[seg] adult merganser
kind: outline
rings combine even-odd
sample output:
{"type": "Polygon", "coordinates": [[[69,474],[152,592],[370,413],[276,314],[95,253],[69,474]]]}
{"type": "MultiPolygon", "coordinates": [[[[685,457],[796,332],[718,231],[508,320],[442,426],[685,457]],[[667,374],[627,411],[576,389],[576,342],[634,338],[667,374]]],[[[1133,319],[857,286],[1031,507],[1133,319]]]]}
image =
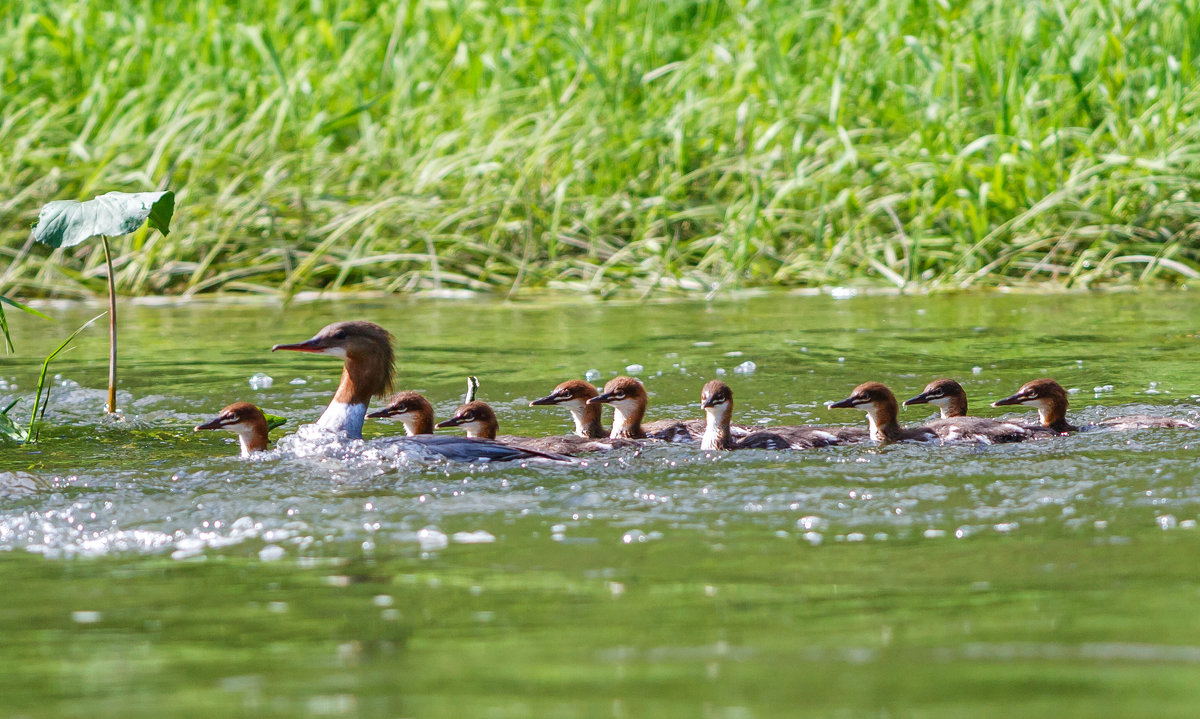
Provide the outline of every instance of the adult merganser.
{"type": "Polygon", "coordinates": [[[223,408],[217,417],[194,427],[194,431],[209,430],[228,430],[237,434],[241,450],[241,457],[248,457],[252,452],[265,451],[268,447],[269,426],[264,413],[255,405],[244,402],[238,402],[223,408]]]}
{"type": "Polygon", "coordinates": [[[1009,422],[1003,422],[987,418],[966,416],[968,406],[965,392],[959,383],[951,379],[943,378],[930,382],[921,393],[905,401],[902,405],[932,404],[940,409],[940,418],[930,421],[925,425],[944,439],[978,441],[989,443],[999,443],[1023,441],[1040,433],[1033,428],[1009,422]]]}
{"type": "Polygon", "coordinates": [[[1069,403],[1067,391],[1053,379],[1044,378],[1029,382],[1022,386],[1017,393],[993,403],[994,407],[1017,405],[1033,406],[1038,408],[1040,425],[1053,431],[1061,433],[1097,428],[1124,430],[1159,428],[1196,429],[1197,425],[1189,421],[1166,417],[1158,417],[1146,415],[1134,415],[1109,418],[1092,425],[1081,428],[1069,424],[1065,417],[1069,403]]]}
{"type": "Polygon", "coordinates": [[[824,446],[837,443],[838,439],[834,434],[818,428],[799,426],[774,427],[749,433],[736,441],[731,435],[730,426],[733,407],[732,390],[721,380],[711,380],[701,390],[701,406],[706,415],[706,429],[701,441],[701,450],[766,449],[801,449],[824,446]]]}
{"type": "Polygon", "coordinates": [[[508,445],[541,452],[566,455],[609,450],[617,447],[636,446],[635,442],[619,439],[596,439],[572,436],[532,438],[507,435],[497,436],[499,429],[498,419],[492,407],[485,402],[476,400],[462,405],[456,409],[453,417],[437,424],[437,428],[459,427],[465,431],[468,438],[495,440],[508,445]]]}
{"type": "MultiPolygon", "coordinates": [[[[286,350],[322,354],[342,358],[344,362],[341,382],[331,402],[317,423],[320,427],[337,432],[343,432],[352,439],[361,439],[363,423],[371,397],[391,391],[394,360],[391,334],[378,325],[365,321],[336,322],[323,328],[311,339],[300,343],[275,345],[271,351],[286,350]]],[[[542,458],[566,459],[491,441],[432,435],[417,435],[409,437],[386,439],[391,442],[413,443],[453,461],[503,461],[542,458]]]]}
{"type": "Polygon", "coordinates": [[[366,414],[366,418],[385,418],[396,417],[400,419],[408,436],[419,435],[432,435],[434,428],[434,411],[432,406],[424,396],[414,391],[404,391],[396,394],[389,400],[386,408],[366,414]]]}
{"type": "Polygon", "coordinates": [[[620,376],[607,382],[602,393],[587,400],[588,405],[611,404],[615,413],[610,438],[639,439],[659,439],[671,442],[684,442],[697,441],[702,438],[705,430],[705,422],[701,420],[689,420],[683,421],[663,420],[642,424],[648,402],[648,396],[642,383],[634,377],[620,376]]]}
{"type": "Polygon", "coordinates": [[[892,442],[906,440],[929,441],[939,437],[931,428],[923,427],[902,428],[897,421],[899,406],[893,393],[883,384],[876,382],[868,382],[860,385],[845,399],[829,404],[829,408],[855,408],[866,412],[868,418],[870,439],[881,442],[892,442]]]}

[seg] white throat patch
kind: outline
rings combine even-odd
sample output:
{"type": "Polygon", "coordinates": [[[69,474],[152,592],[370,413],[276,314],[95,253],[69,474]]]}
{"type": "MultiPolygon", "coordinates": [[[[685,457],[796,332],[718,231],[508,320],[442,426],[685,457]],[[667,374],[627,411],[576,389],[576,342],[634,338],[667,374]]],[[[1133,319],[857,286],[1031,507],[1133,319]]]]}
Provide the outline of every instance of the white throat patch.
{"type": "Polygon", "coordinates": [[[329,430],[345,432],[351,439],[362,439],[362,429],[367,409],[367,404],[350,404],[332,401],[317,422],[317,425],[329,430]]]}

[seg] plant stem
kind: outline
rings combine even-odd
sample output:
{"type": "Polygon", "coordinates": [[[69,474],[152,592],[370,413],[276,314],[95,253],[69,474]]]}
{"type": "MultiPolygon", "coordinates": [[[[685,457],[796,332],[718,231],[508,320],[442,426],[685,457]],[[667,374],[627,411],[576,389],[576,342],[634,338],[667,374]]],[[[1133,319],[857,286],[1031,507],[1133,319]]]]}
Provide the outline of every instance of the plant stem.
{"type": "Polygon", "coordinates": [[[117,337],[116,322],[116,303],[114,271],[107,236],[101,235],[107,270],[109,298],[109,323],[110,345],[109,370],[109,396],[106,410],[110,413],[117,413],[116,394],[117,337]]]}

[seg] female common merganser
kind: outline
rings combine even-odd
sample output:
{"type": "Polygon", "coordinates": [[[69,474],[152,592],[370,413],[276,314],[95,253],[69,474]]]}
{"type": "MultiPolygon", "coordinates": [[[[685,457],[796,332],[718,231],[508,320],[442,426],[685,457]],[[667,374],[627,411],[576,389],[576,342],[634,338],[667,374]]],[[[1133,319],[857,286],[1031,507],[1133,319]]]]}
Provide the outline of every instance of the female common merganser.
{"type": "MultiPolygon", "coordinates": [[[[1017,405],[1037,406],[1040,425],[1058,433],[1065,433],[1079,430],[1081,428],[1069,424],[1065,417],[1069,403],[1067,391],[1053,379],[1045,378],[1029,382],[1022,386],[1017,393],[993,403],[994,407],[1017,405]]],[[[1153,428],[1167,428],[1196,429],[1197,425],[1188,421],[1165,417],[1158,417],[1146,415],[1133,415],[1109,418],[1082,429],[1101,428],[1120,430],[1129,430],[1153,428]]]]}
{"type": "Polygon", "coordinates": [[[721,380],[712,380],[703,387],[701,394],[701,406],[706,414],[706,428],[700,444],[702,450],[763,449],[801,449],[824,446],[837,443],[837,436],[817,428],[798,426],[772,427],[768,429],[751,432],[736,441],[731,435],[730,426],[733,407],[732,390],[721,380]]]}
{"type": "Polygon", "coordinates": [[[903,402],[904,407],[919,404],[932,404],[940,409],[940,418],[930,421],[925,425],[944,439],[953,440],[981,441],[987,443],[1001,443],[1022,441],[1031,438],[1037,434],[1034,429],[1013,423],[978,417],[967,416],[968,405],[965,392],[959,383],[951,379],[945,378],[931,381],[920,394],[903,402]]]}
{"type": "Polygon", "coordinates": [[[892,442],[906,440],[928,441],[938,438],[937,433],[926,427],[902,428],[897,421],[899,406],[894,394],[883,384],[876,382],[868,382],[857,386],[848,398],[830,404],[829,408],[853,408],[865,411],[868,418],[870,439],[881,442],[892,442]]]}
{"type": "Polygon", "coordinates": [[[634,377],[620,376],[607,382],[602,393],[587,400],[588,405],[611,404],[615,413],[610,438],[639,439],[659,439],[671,442],[682,442],[697,441],[702,438],[705,430],[705,422],[701,420],[660,420],[642,425],[649,397],[642,383],[634,377]]]}
{"type": "Polygon", "coordinates": [[[404,427],[407,436],[422,435],[432,435],[434,428],[434,411],[432,406],[424,396],[414,391],[406,391],[395,394],[389,401],[387,406],[380,410],[367,414],[366,418],[385,418],[396,417],[400,419],[404,427]]]}
{"type": "Polygon", "coordinates": [[[483,401],[472,401],[458,407],[452,418],[436,424],[436,428],[460,427],[465,431],[468,438],[495,440],[507,445],[543,452],[568,455],[582,453],[609,450],[617,447],[636,446],[633,442],[617,439],[594,439],[575,436],[534,438],[530,437],[504,436],[497,436],[499,429],[498,419],[492,407],[483,401]]]}
{"type": "Polygon", "coordinates": [[[241,450],[241,457],[248,457],[252,452],[265,451],[268,447],[269,425],[263,412],[255,405],[243,401],[226,406],[214,419],[194,427],[194,431],[209,430],[228,430],[237,434],[241,450]]]}
{"type": "MultiPolygon", "coordinates": [[[[330,323],[309,340],[294,344],[275,345],[272,349],[316,353],[342,358],[344,362],[341,381],[333,399],[316,424],[334,432],[343,432],[352,439],[361,439],[363,423],[371,396],[386,394],[391,390],[394,359],[391,334],[374,323],[363,321],[330,323]]],[[[391,438],[387,441],[413,443],[453,461],[503,461],[539,458],[561,460],[565,458],[490,441],[431,435],[415,435],[410,437],[391,438]]]]}

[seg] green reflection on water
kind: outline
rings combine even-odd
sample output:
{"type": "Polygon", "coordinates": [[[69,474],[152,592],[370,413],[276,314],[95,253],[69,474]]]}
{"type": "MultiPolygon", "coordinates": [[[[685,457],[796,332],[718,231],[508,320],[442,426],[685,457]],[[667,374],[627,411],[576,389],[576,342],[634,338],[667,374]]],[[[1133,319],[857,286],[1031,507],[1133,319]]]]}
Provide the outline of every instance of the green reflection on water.
{"type": "MultiPolygon", "coordinates": [[[[1191,716],[1200,697],[1198,530],[1174,527],[1200,510],[1194,435],[1158,431],[1074,437],[1038,445],[984,448],[843,448],[797,456],[740,454],[715,461],[688,450],[651,451],[624,466],[549,473],[533,470],[379,472],[232,459],[233,446],[189,427],[230,401],[247,398],[300,420],[315,418],[337,379],[336,362],[266,353],[270,343],[302,339],[330,320],[375,318],[398,336],[401,385],[427,391],[441,415],[454,408],[466,373],[480,374],[508,432],[538,434],[564,431],[565,416],[523,405],[566,377],[642,364],[657,416],[695,416],[699,387],[721,367],[735,390],[742,419],[851,423],[862,419],[822,407],[867,378],[913,394],[935,375],[958,377],[980,410],[1034,376],[1053,375],[1072,388],[1076,413],[1136,404],[1194,417],[1200,374],[1191,297],[1176,295],[823,299],[778,297],[714,304],[525,306],[434,302],[241,307],[130,308],[122,315],[128,424],[108,426],[96,422],[105,374],[105,338],[91,335],[55,369],[86,389],[57,388],[44,445],[0,449],[0,539],[15,550],[0,556],[0,716],[298,715],[635,717],[1140,715],[1191,716]],[[302,528],[284,540],[258,535],[170,560],[176,537],[245,515],[278,532],[297,521],[302,528]],[[88,541],[115,528],[164,537],[155,551],[88,550],[88,541]],[[426,525],[447,533],[486,530],[495,541],[422,550],[412,533],[426,525]],[[29,555],[42,522],[59,552],[102,556],[50,559],[29,555]],[[246,378],[262,370],[276,378],[271,390],[251,392],[246,378]],[[809,516],[819,517],[820,545],[803,539],[809,516]],[[282,546],[280,561],[260,561],[259,551],[282,546]],[[754,375],[731,374],[746,359],[759,365],[754,375]]],[[[79,308],[52,327],[19,318],[14,337],[21,354],[0,359],[0,375],[30,390],[34,359],[86,310],[79,308]]]]}

